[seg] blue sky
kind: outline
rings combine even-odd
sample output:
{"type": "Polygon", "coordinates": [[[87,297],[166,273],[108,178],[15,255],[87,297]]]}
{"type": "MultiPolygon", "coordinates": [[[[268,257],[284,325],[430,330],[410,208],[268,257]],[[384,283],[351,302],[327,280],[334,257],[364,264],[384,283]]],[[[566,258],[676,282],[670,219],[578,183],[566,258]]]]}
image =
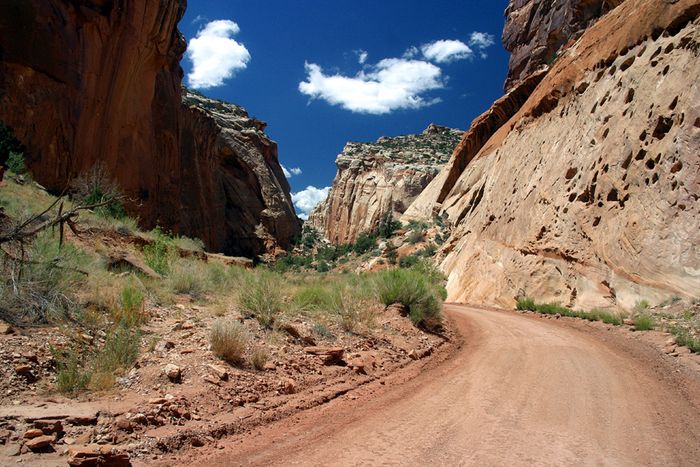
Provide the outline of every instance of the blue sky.
{"type": "Polygon", "coordinates": [[[185,83],[206,95],[241,105],[253,116],[268,123],[267,134],[279,143],[280,162],[291,172],[289,178],[298,208],[306,209],[323,195],[306,187],[324,188],[330,185],[335,174],[335,158],[347,141],[373,141],[380,137],[422,132],[431,122],[463,129],[501,95],[509,57],[500,42],[507,0],[384,0],[331,1],[327,0],[269,0],[262,2],[231,0],[189,0],[187,12],[179,27],[188,41],[189,50],[182,63],[185,73],[185,83]]]}

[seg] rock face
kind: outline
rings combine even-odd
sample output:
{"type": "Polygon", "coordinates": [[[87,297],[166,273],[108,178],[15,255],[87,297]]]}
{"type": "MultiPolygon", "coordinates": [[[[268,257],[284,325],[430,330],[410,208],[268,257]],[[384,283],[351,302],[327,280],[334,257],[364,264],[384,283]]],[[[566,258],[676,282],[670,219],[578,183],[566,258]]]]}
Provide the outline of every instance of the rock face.
{"type": "Polygon", "coordinates": [[[348,143],[336,160],[338,170],[327,200],[314,210],[309,219],[310,224],[317,228],[331,242],[339,244],[353,242],[359,234],[376,228],[382,216],[389,212],[398,218],[437,174],[445,163],[461,136],[462,132],[431,124],[422,134],[379,139],[376,143],[348,143]]]}
{"type": "Polygon", "coordinates": [[[239,123],[224,123],[222,115],[206,114],[181,103],[181,59],[186,43],[176,27],[187,5],[184,0],[114,2],[91,0],[68,2],[61,0],[11,0],[0,3],[0,120],[10,126],[25,146],[27,162],[36,180],[52,191],[61,193],[73,177],[101,162],[132,201],[127,209],[147,227],[160,225],[177,233],[201,238],[209,248],[232,254],[256,255],[262,252],[273,243],[284,247],[300,228],[289,203],[289,209],[280,209],[278,199],[289,199],[288,187],[277,162],[275,145],[264,137],[261,126],[254,131],[239,121],[248,117],[233,115],[239,123]],[[253,153],[260,150],[255,163],[253,153]],[[231,191],[245,185],[243,191],[231,191]],[[262,173],[265,164],[269,173],[262,173]]]}
{"type": "Polygon", "coordinates": [[[578,37],[593,22],[625,0],[563,0],[559,1],[545,0],[511,0],[506,12],[506,22],[502,38],[504,46],[511,54],[508,77],[505,86],[506,91],[510,90],[515,83],[529,76],[541,66],[553,62],[561,49],[578,37]]]}
{"type": "Polygon", "coordinates": [[[290,187],[278,161],[277,145],[264,134],[265,123],[251,118],[241,107],[208,98],[187,90],[183,96],[182,123],[180,135],[180,155],[183,174],[194,174],[181,180],[180,197],[183,207],[190,205],[189,214],[178,220],[178,225],[186,232],[200,232],[200,238],[206,238],[209,245],[216,245],[218,250],[234,255],[248,255],[274,251],[278,247],[286,248],[300,230],[300,223],[295,214],[290,195],[290,187]],[[211,219],[217,220],[213,225],[211,219]]]}
{"type": "Polygon", "coordinates": [[[629,309],[638,299],[659,300],[673,295],[698,296],[700,283],[700,89],[695,83],[700,70],[700,0],[628,0],[592,25],[554,64],[521,108],[483,143],[453,184],[441,173],[442,186],[431,185],[433,208],[411,209],[418,217],[438,212],[447,217],[453,233],[441,251],[443,270],[449,275],[447,300],[512,306],[516,296],[527,295],[539,301],[555,301],[568,306],[594,307],[617,306],[629,309]]]}

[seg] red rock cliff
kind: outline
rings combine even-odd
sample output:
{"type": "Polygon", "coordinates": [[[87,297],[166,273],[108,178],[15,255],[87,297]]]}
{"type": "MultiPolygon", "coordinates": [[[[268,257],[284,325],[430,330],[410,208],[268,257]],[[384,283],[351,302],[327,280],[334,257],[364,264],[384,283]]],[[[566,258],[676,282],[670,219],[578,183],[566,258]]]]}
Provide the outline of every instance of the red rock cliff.
{"type": "Polygon", "coordinates": [[[256,255],[278,245],[285,247],[300,228],[289,201],[289,189],[278,163],[274,144],[258,136],[241,136],[263,151],[257,155],[267,169],[255,171],[241,161],[250,155],[240,156],[241,145],[232,143],[228,150],[221,149],[220,127],[181,103],[181,69],[179,63],[186,43],[176,27],[185,10],[186,0],[149,1],[145,0],[7,0],[0,3],[0,119],[14,129],[16,136],[27,146],[26,159],[36,180],[57,193],[76,175],[101,161],[131,199],[139,200],[127,208],[149,228],[158,224],[181,234],[201,238],[210,249],[235,254],[256,255]],[[284,209],[268,206],[260,188],[264,185],[277,192],[273,196],[288,201],[284,209]],[[237,178],[239,184],[230,184],[231,178],[237,178]],[[217,143],[215,154],[209,151],[217,143]]]}

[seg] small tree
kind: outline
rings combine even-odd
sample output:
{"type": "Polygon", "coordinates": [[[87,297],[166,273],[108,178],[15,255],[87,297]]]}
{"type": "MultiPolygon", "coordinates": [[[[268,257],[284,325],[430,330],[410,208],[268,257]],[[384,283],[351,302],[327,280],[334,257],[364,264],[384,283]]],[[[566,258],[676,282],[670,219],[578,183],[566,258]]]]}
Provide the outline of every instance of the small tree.
{"type": "Polygon", "coordinates": [[[401,227],[401,222],[393,218],[393,213],[389,209],[381,218],[379,224],[376,230],[377,235],[382,238],[390,238],[394,233],[397,230],[401,227]]]}

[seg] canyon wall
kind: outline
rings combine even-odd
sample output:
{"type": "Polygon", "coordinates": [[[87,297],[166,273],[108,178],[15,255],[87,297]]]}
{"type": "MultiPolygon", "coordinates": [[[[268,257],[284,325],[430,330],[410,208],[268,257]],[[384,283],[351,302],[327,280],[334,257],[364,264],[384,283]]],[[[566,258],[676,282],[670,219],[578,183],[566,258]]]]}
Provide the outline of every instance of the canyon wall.
{"type": "Polygon", "coordinates": [[[98,161],[111,173],[130,200],[126,209],[148,228],[158,225],[180,234],[201,238],[210,250],[250,256],[279,247],[287,247],[300,228],[289,199],[289,188],[277,160],[276,146],[262,134],[262,126],[253,132],[230,128],[217,117],[182,103],[180,60],[187,44],[176,27],[186,8],[186,0],[145,1],[105,0],[8,0],[0,3],[0,120],[13,129],[18,139],[25,145],[27,162],[35,179],[54,193],[61,193],[76,175],[93,167],[98,161]]]}
{"type": "Polygon", "coordinates": [[[327,200],[315,208],[308,221],[333,243],[342,244],[353,242],[360,233],[370,231],[377,227],[382,216],[390,212],[397,219],[438,173],[461,138],[461,131],[431,124],[422,134],[381,138],[375,143],[348,143],[336,160],[337,173],[327,200]]]}
{"type": "Polygon", "coordinates": [[[528,295],[540,301],[555,301],[568,306],[631,308],[638,299],[660,300],[674,295],[696,297],[700,294],[700,90],[696,77],[700,72],[700,0],[628,0],[599,19],[563,51],[520,108],[484,141],[456,177],[449,178],[450,164],[418,200],[425,205],[408,211],[419,218],[441,213],[451,226],[452,235],[441,250],[442,268],[448,275],[449,300],[512,306],[517,296],[528,295]]]}
{"type": "Polygon", "coordinates": [[[506,91],[510,90],[517,82],[529,76],[538,69],[553,62],[561,50],[578,38],[583,31],[598,18],[623,2],[625,0],[562,0],[558,1],[546,0],[512,0],[505,12],[506,20],[502,39],[504,46],[511,54],[508,74],[505,86],[506,91]]]}

